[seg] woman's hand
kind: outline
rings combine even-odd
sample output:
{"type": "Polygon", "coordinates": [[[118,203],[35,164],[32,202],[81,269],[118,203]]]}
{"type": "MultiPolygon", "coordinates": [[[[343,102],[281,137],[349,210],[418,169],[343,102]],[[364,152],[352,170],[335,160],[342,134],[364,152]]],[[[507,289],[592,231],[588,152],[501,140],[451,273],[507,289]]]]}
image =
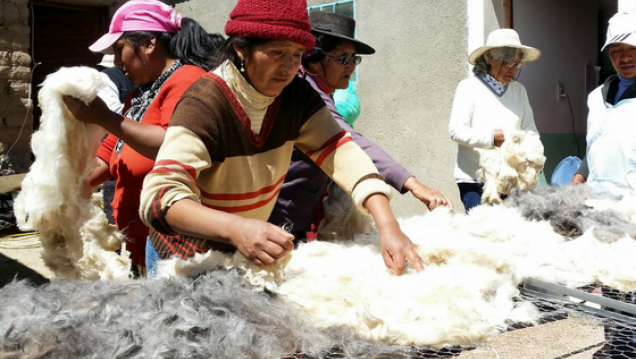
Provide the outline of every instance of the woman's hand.
{"type": "Polygon", "coordinates": [[[88,105],[87,105],[82,101],[76,98],[69,96],[63,96],[63,100],[69,110],[74,116],[77,119],[83,122],[92,123],[100,126],[108,130],[108,123],[115,121],[122,121],[122,116],[115,113],[110,110],[101,98],[97,97],[88,105]]]}
{"type": "Polygon", "coordinates": [[[494,137],[493,142],[496,147],[501,147],[501,146],[505,140],[503,131],[499,129],[498,129],[494,131],[494,137]]]}
{"type": "Polygon", "coordinates": [[[381,251],[385,264],[389,269],[393,269],[396,275],[403,275],[404,267],[404,261],[408,260],[416,271],[420,271],[423,269],[417,246],[402,232],[397,221],[390,208],[388,198],[382,194],[373,194],[367,198],[364,205],[372,215],[376,223],[380,236],[380,245],[381,251]]]}
{"type": "Polygon", "coordinates": [[[574,175],[571,181],[571,183],[584,183],[586,182],[586,178],[582,175],[577,173],[577,174],[574,175]]]}
{"type": "Polygon", "coordinates": [[[393,269],[396,275],[402,275],[404,270],[404,261],[408,260],[416,271],[420,272],[423,268],[421,259],[418,253],[418,247],[398,228],[385,229],[381,230],[378,227],[380,234],[380,245],[381,251],[385,264],[388,268],[393,269]]]}
{"type": "Polygon", "coordinates": [[[422,184],[413,176],[404,183],[403,188],[409,191],[416,198],[422,202],[431,210],[439,206],[448,206],[452,212],[454,208],[451,200],[441,194],[441,193],[434,189],[426,186],[422,184]]]}
{"type": "Polygon", "coordinates": [[[232,229],[232,234],[230,241],[246,258],[258,266],[262,267],[274,264],[276,260],[282,257],[287,251],[291,251],[294,247],[293,242],[294,236],[278,226],[259,220],[242,218],[242,220],[235,222],[232,229]]]}

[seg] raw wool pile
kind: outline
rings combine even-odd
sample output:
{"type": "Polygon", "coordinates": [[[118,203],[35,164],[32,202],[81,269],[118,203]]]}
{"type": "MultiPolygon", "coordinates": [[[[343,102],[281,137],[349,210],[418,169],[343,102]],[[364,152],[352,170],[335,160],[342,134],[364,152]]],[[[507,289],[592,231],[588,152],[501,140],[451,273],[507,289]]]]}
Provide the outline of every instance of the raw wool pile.
{"type": "Polygon", "coordinates": [[[372,217],[359,211],[353,203],[351,196],[333,182],[328,185],[328,194],[324,204],[325,217],[318,226],[318,239],[322,240],[349,239],[353,239],[355,235],[368,233],[374,229],[372,217]]]}
{"type": "Polygon", "coordinates": [[[534,187],[537,183],[545,162],[544,149],[542,142],[536,133],[528,131],[513,131],[504,133],[505,140],[501,147],[494,147],[490,149],[480,149],[480,168],[477,172],[479,180],[485,184],[481,202],[489,204],[501,204],[501,195],[508,195],[514,187],[520,192],[524,192],[534,187]]]}
{"type": "Polygon", "coordinates": [[[505,206],[519,209],[523,217],[534,221],[544,220],[549,221],[556,232],[566,237],[577,237],[588,231],[593,229],[594,236],[601,241],[612,242],[622,238],[626,235],[636,239],[636,196],[625,196],[618,200],[607,198],[606,193],[600,193],[592,187],[581,184],[567,184],[559,187],[542,186],[525,193],[516,193],[504,201],[505,206]]]}
{"type": "Polygon", "coordinates": [[[225,359],[248,358],[366,358],[404,359],[431,357],[419,355],[431,350],[392,346],[362,340],[346,327],[332,327],[322,331],[315,328],[308,317],[283,297],[268,291],[255,291],[234,271],[214,271],[197,278],[141,279],[132,281],[85,281],[57,280],[40,287],[33,287],[24,282],[15,282],[0,289],[0,358],[206,358],[225,359]]]}
{"type": "Polygon", "coordinates": [[[22,189],[15,202],[14,209],[19,227],[23,230],[38,230],[42,241],[44,262],[57,277],[80,279],[120,279],[129,277],[130,259],[124,248],[120,256],[113,251],[121,247],[122,235],[113,227],[108,225],[107,220],[101,209],[90,198],[91,189],[87,182],[88,176],[95,166],[95,152],[105,132],[97,126],[89,126],[75,119],[62,101],[62,95],[72,95],[88,104],[94,99],[102,83],[98,71],[87,67],[63,68],[47,77],[39,94],[39,99],[42,110],[42,121],[40,130],[33,134],[31,145],[36,159],[22,183],[22,189]]]}
{"type": "MultiPolygon", "coordinates": [[[[302,245],[294,252],[286,265],[269,268],[259,275],[257,268],[248,264],[238,255],[233,256],[221,253],[205,254],[188,271],[193,274],[197,264],[207,267],[244,268],[247,279],[260,287],[264,286],[286,296],[310,315],[314,324],[322,329],[341,325],[351,327],[360,335],[370,340],[394,344],[407,344],[432,346],[473,344],[485,341],[507,328],[512,323],[536,323],[540,314],[532,304],[520,300],[517,286],[530,277],[572,287],[600,283],[624,291],[636,291],[636,273],[633,262],[636,251],[636,241],[626,236],[609,243],[598,240],[591,229],[575,239],[556,234],[548,221],[526,221],[520,209],[503,206],[478,206],[468,214],[452,214],[445,208],[439,208],[424,216],[401,221],[402,229],[418,246],[426,268],[419,274],[409,267],[404,276],[396,277],[385,268],[379,250],[377,233],[356,237],[356,241],[336,242],[314,242],[302,245]]],[[[163,271],[176,264],[185,265],[182,260],[172,260],[163,271]]],[[[563,197],[570,198],[564,191],[563,197]]]]}

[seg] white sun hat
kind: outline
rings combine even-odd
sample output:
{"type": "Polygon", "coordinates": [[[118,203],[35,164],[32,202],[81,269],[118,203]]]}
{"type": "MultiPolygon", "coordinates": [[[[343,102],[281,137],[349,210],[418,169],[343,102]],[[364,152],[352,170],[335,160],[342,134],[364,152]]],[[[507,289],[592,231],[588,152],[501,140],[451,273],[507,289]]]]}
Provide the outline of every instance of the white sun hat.
{"type": "Polygon", "coordinates": [[[606,36],[606,41],[601,50],[602,51],[610,45],[617,43],[624,43],[632,46],[636,46],[636,12],[625,12],[616,14],[609,20],[609,24],[606,36]]]}
{"type": "Polygon", "coordinates": [[[533,47],[522,45],[518,34],[515,30],[509,29],[499,29],[491,32],[488,36],[486,43],[486,45],[478,48],[471,53],[469,57],[469,63],[475,65],[477,59],[485,54],[489,50],[494,48],[509,47],[520,49],[523,53],[522,58],[522,62],[529,62],[537,60],[541,55],[541,51],[533,47]]]}
{"type": "Polygon", "coordinates": [[[115,66],[114,61],[114,55],[103,55],[103,56],[100,63],[96,64],[99,66],[101,66],[107,68],[111,68],[115,66]]]}

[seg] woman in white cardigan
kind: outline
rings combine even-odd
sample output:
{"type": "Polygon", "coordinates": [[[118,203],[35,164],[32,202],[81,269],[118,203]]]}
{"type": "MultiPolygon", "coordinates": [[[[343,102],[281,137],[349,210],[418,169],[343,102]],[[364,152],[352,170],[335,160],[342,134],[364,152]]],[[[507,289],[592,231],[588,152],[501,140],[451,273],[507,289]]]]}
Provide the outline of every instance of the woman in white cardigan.
{"type": "Polygon", "coordinates": [[[466,211],[480,204],[484,185],[478,181],[476,173],[479,167],[480,152],[477,150],[501,146],[505,140],[504,133],[511,130],[519,130],[532,131],[538,134],[533,113],[524,86],[515,81],[524,64],[538,59],[541,53],[538,49],[522,45],[516,31],[509,29],[500,29],[490,33],[486,45],[473,51],[469,57],[469,62],[474,65],[474,74],[460,82],[455,94],[449,126],[450,137],[458,144],[458,152],[454,174],[455,179],[460,191],[460,196],[466,211]]]}

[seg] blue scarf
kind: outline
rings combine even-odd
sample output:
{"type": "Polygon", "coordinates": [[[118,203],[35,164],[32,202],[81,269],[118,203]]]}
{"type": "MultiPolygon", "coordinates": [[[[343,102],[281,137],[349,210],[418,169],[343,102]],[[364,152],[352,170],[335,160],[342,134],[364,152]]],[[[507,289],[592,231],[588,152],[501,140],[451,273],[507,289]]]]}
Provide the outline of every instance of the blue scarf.
{"type": "Polygon", "coordinates": [[[620,75],[618,75],[618,76],[620,80],[618,84],[618,89],[614,99],[614,104],[618,103],[618,102],[620,98],[627,89],[628,88],[635,83],[636,83],[636,77],[631,79],[627,79],[625,78],[620,75]]]}
{"type": "Polygon", "coordinates": [[[488,73],[484,74],[479,74],[478,76],[494,93],[500,97],[506,92],[508,85],[509,84],[504,84],[498,80],[488,73]]]}

